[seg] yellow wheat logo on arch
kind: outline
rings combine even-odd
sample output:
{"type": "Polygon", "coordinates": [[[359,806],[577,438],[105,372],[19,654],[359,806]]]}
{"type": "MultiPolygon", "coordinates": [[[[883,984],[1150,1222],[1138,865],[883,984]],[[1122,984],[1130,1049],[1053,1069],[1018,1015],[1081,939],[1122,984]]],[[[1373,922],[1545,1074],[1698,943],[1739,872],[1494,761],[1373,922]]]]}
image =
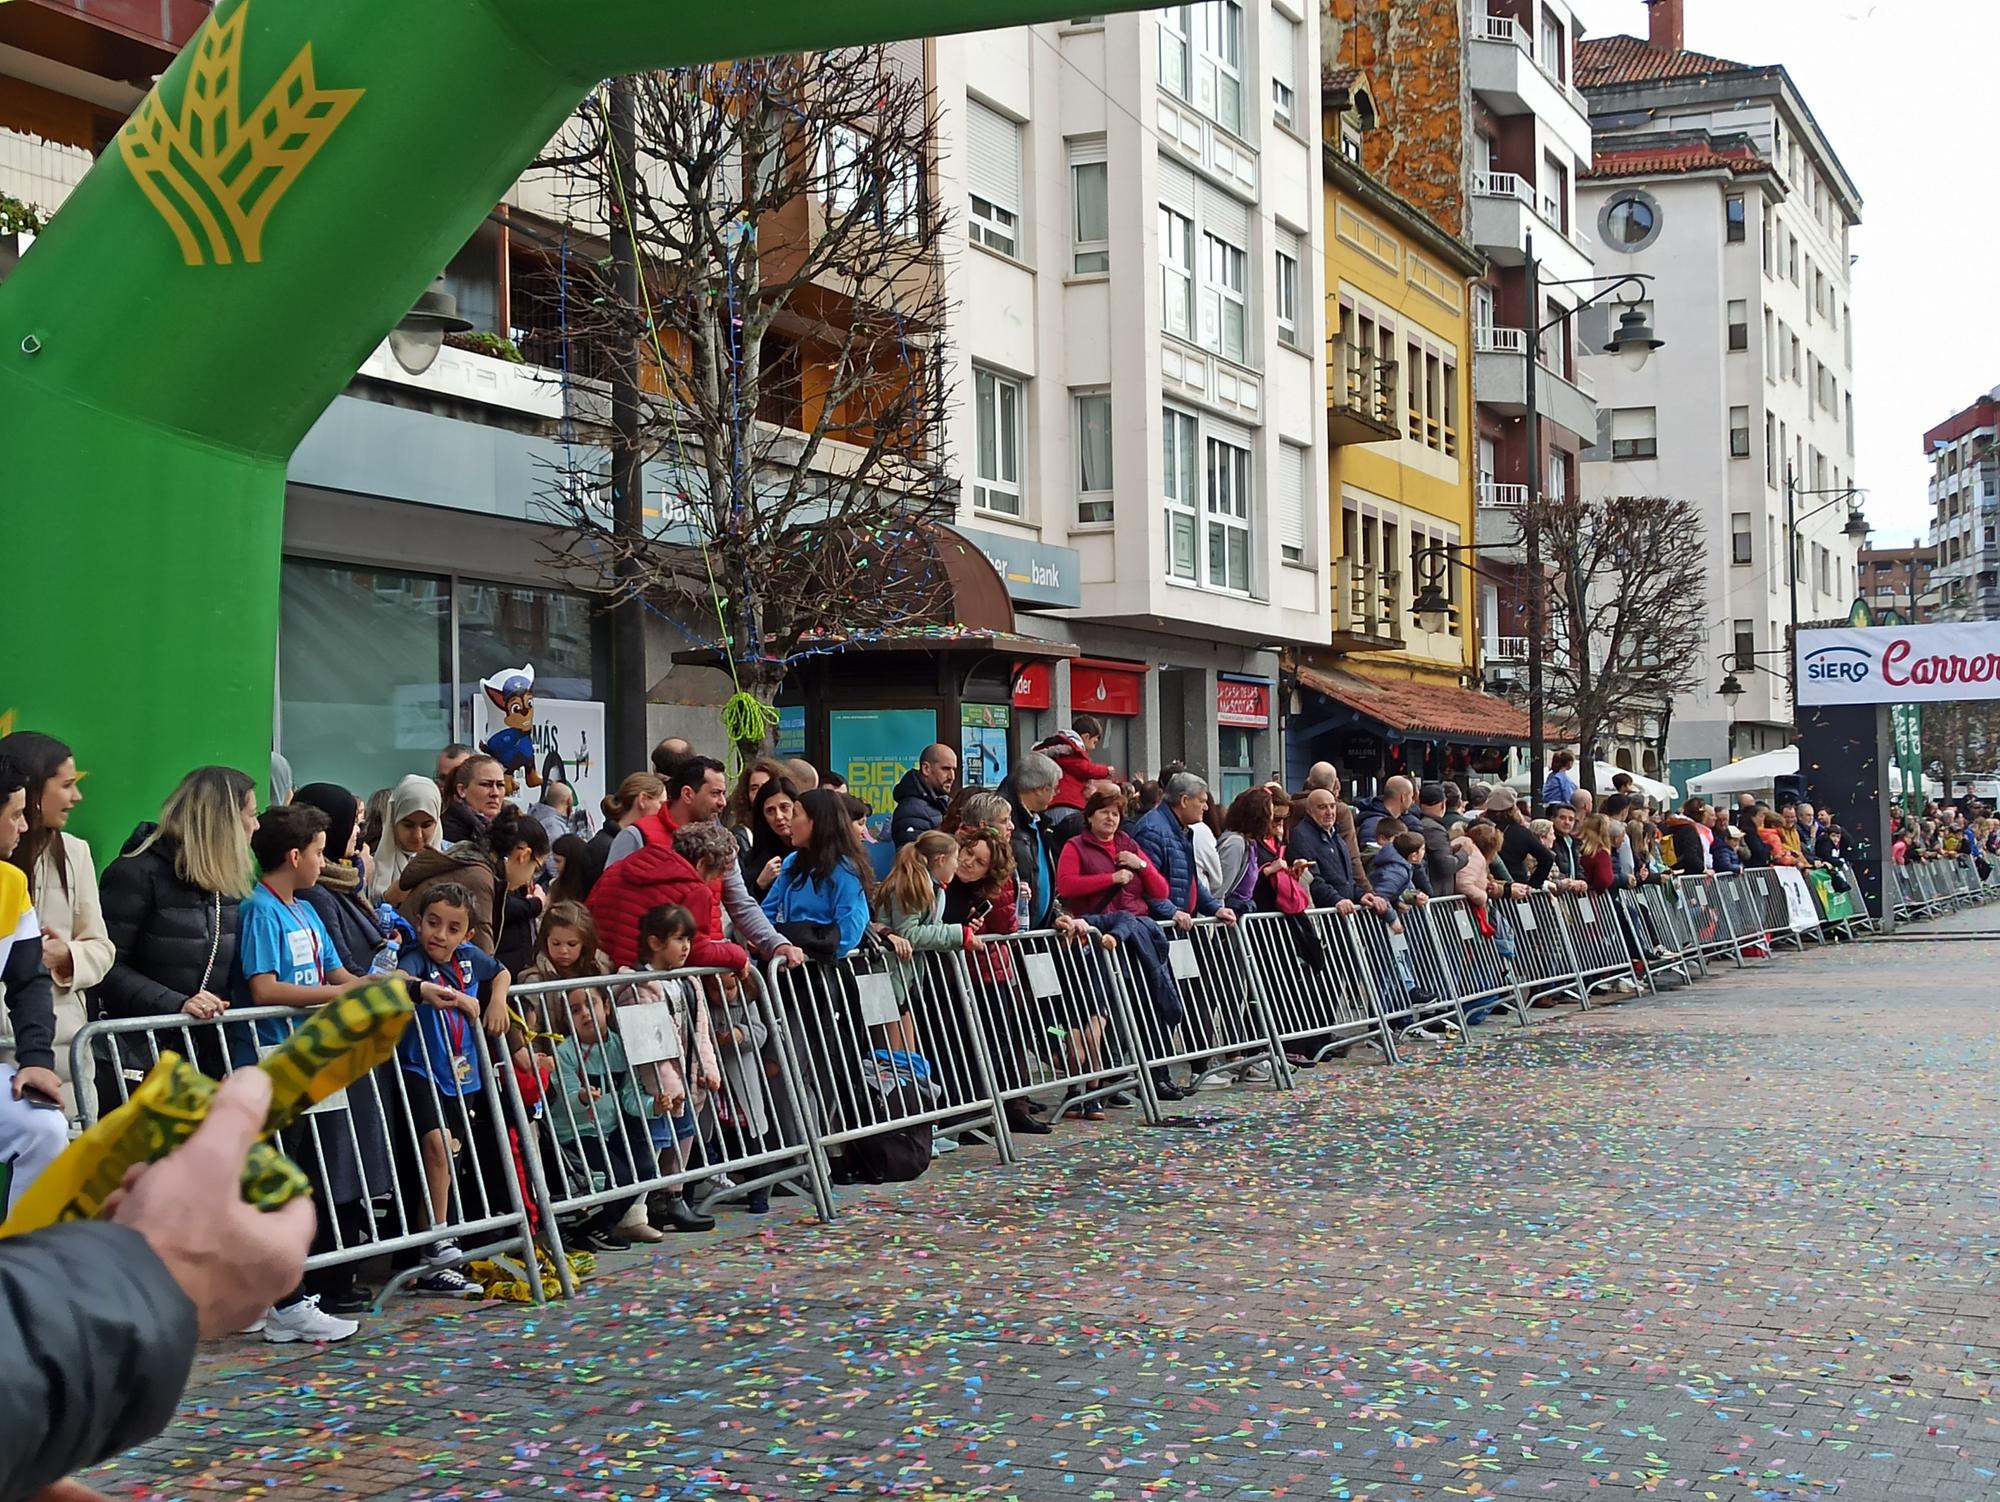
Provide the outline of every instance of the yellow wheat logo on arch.
{"type": "Polygon", "coordinates": [[[158,88],[151,92],[119,133],[120,152],[141,188],[172,229],[187,265],[261,261],[264,226],[273,208],[366,91],[359,89],[321,89],[315,84],[311,45],[304,46],[246,119],[241,110],[242,43],[248,0],[222,15],[219,8],[198,34],[177,120],[170,115],[158,88]]]}

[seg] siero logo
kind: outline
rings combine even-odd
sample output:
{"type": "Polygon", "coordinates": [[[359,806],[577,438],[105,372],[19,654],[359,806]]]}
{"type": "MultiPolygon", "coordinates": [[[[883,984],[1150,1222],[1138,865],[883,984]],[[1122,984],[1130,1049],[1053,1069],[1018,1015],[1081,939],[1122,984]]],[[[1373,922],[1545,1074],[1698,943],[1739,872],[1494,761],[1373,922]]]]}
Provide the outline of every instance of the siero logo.
{"type": "Polygon", "coordinates": [[[1861,683],[1870,676],[1872,659],[1865,649],[1854,646],[1832,646],[1808,653],[1804,659],[1807,680],[1844,683],[1861,683]]]}

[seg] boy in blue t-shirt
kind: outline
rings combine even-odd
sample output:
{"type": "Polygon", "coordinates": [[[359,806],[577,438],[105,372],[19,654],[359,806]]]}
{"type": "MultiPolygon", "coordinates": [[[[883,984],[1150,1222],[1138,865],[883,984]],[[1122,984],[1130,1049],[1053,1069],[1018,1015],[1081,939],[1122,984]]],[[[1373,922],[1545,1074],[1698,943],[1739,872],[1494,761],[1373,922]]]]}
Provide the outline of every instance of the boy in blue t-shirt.
{"type": "MultiPolygon", "coordinates": [[[[239,904],[237,953],[230,984],[234,1005],[316,1009],[357,982],[341,965],[329,936],[314,909],[298,900],[298,893],[317,884],[324,862],[327,815],[308,805],[277,805],[264,813],[250,843],[261,873],[258,886],[239,904]]],[[[257,1327],[271,1343],[339,1341],[356,1333],[358,1323],[320,1305],[320,1296],[302,1284],[268,1312],[257,1327]]],[[[306,1162],[314,1183],[313,1205],[320,1224],[314,1250],[333,1246],[330,1199],[307,1128],[306,1139],[292,1144],[291,1151],[306,1162]]],[[[255,1025],[259,1045],[282,1043],[294,1026],[288,1018],[264,1018],[255,1025]]],[[[352,1293],[350,1273],[345,1287],[321,1280],[322,1291],[344,1297],[352,1293]]]]}
{"type": "MultiPolygon", "coordinates": [[[[507,1031],[509,971],[469,941],[473,923],[473,897],[463,886],[442,881],[426,890],[417,919],[415,942],[404,944],[397,965],[409,978],[418,1010],[397,1046],[412,1127],[419,1144],[432,1227],[448,1226],[454,1180],[452,1137],[467,1149],[473,1169],[468,1185],[482,1204],[466,1204],[474,1195],[461,1194],[466,1221],[501,1212],[508,1206],[504,1176],[514,1169],[503,1151],[484,1062],[482,1032],[500,1037],[507,1031]]],[[[455,1239],[444,1235],[423,1250],[426,1273],[412,1285],[413,1291],[450,1297],[478,1297],[481,1290],[454,1265],[462,1255],[455,1239]]]]}

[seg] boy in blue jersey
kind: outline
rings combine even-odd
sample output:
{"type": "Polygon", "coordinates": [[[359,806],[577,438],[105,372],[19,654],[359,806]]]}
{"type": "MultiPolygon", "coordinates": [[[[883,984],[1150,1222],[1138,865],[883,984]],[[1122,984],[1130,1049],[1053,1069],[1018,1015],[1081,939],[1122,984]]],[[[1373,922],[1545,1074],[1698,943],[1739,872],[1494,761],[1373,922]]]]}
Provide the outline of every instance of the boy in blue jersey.
{"type": "MultiPolygon", "coordinates": [[[[357,982],[342,966],[319,916],[297,895],[318,882],[323,865],[327,815],[308,805],[276,805],[263,814],[249,842],[261,874],[258,884],[239,904],[237,953],[231,983],[233,1005],[317,1009],[357,982]]],[[[272,1343],[340,1341],[354,1334],[359,1325],[341,1314],[358,1304],[350,1270],[342,1275],[312,1275],[253,1327],[272,1343]]],[[[335,1246],[333,1190],[312,1127],[303,1125],[285,1134],[284,1148],[304,1167],[314,1187],[313,1201],[318,1223],[313,1250],[320,1253],[335,1246]]],[[[257,1043],[265,1047],[283,1042],[295,1026],[289,1018],[266,1018],[255,1023],[257,1043]]]]}
{"type": "MultiPolygon", "coordinates": [[[[463,1220],[504,1213],[510,1205],[505,1176],[513,1172],[502,1134],[482,1032],[501,1037],[507,1030],[509,972],[471,942],[474,902],[469,890],[447,881],[428,888],[419,911],[414,944],[405,943],[397,965],[410,979],[417,1014],[397,1046],[413,1131],[419,1144],[431,1226],[448,1226],[454,1182],[453,1138],[468,1155],[471,1170],[458,1182],[463,1220]]],[[[413,1284],[413,1291],[447,1297],[478,1298],[481,1290],[455,1266],[462,1255],[455,1239],[444,1235],[423,1250],[426,1273],[413,1284]]]]}

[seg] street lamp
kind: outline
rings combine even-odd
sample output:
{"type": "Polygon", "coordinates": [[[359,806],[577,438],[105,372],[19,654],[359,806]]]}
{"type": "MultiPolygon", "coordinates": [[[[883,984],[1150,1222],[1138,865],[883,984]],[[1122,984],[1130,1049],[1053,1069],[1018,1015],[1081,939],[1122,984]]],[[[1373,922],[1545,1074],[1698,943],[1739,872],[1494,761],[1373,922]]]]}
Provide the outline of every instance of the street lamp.
{"type": "Polygon", "coordinates": [[[440,274],[390,332],[388,341],[392,355],[400,367],[412,375],[425,373],[435,361],[447,332],[469,332],[473,323],[459,315],[455,296],[445,289],[444,277],[440,274]]]}
{"type": "Polygon", "coordinates": [[[1732,713],[1745,693],[1744,687],[1733,670],[1729,670],[1716,691],[1724,702],[1727,710],[1732,713]]]}
{"type": "Polygon", "coordinates": [[[1803,490],[1797,487],[1795,474],[1788,461],[1785,474],[1785,502],[1790,635],[1787,644],[1788,693],[1795,732],[1797,727],[1797,638],[1800,627],[1798,598],[1799,524],[1837,505],[1847,503],[1849,510],[1842,532],[1850,539],[1864,540],[1870,531],[1856,503],[1856,498],[1867,493],[1864,488],[1854,487],[1803,490]],[[1795,514],[1795,500],[1800,496],[1830,496],[1834,498],[1801,516],[1795,514]]]}
{"type": "MultiPolygon", "coordinates": [[[[1544,593],[1539,528],[1534,509],[1540,500],[1541,458],[1537,396],[1538,352],[1542,335],[1576,313],[1626,289],[1631,289],[1619,327],[1605,347],[1605,352],[1618,355],[1636,373],[1664,342],[1657,339],[1636,304],[1637,293],[1646,291],[1652,279],[1646,272],[1623,275],[1552,281],[1545,285],[1580,287],[1600,282],[1609,283],[1580,302],[1570,313],[1529,329],[1527,339],[1524,404],[1528,455],[1526,503],[1523,509],[1523,530],[1529,586],[1528,655],[1531,789],[1540,787],[1545,768],[1545,713],[1543,675],[1544,593]]],[[[1540,268],[1534,252],[1533,233],[1530,229],[1524,238],[1526,305],[1531,323],[1541,302],[1540,268]]]]}
{"type": "MultiPolygon", "coordinates": [[[[1418,577],[1418,588],[1411,607],[1411,615],[1420,629],[1433,634],[1449,627],[1452,605],[1443,587],[1457,561],[1454,555],[1508,550],[1512,544],[1472,544],[1434,543],[1412,550],[1413,569],[1418,577]]],[[[1475,563],[1467,562],[1462,565],[1470,572],[1497,584],[1508,584],[1511,580],[1481,569],[1475,563]]]]}

